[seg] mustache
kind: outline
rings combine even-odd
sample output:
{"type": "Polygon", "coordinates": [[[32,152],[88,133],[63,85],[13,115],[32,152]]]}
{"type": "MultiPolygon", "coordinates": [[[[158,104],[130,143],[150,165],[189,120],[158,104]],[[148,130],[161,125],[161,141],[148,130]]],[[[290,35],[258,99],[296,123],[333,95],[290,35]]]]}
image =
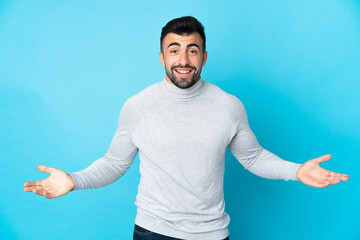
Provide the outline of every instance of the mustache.
{"type": "Polygon", "coordinates": [[[196,70],[196,67],[192,66],[191,66],[187,64],[187,65],[184,66],[180,65],[176,65],[171,67],[171,70],[174,70],[176,68],[189,68],[193,70],[196,70]]]}

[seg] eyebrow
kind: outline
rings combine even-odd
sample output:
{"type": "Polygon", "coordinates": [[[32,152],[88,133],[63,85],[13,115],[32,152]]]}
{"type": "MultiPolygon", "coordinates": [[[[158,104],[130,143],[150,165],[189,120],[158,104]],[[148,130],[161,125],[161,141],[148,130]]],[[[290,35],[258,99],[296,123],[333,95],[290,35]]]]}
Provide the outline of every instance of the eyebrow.
{"type": "Polygon", "coordinates": [[[189,45],[188,43],[187,48],[195,46],[196,47],[200,50],[200,48],[197,44],[193,43],[190,44],[189,45]]]}
{"type": "MultiPolygon", "coordinates": [[[[176,42],[172,42],[172,44],[171,42],[167,48],[171,47],[172,46],[179,46],[180,47],[181,46],[180,43],[176,42]]],[[[187,45],[187,48],[195,46],[196,47],[200,50],[200,48],[197,44],[193,43],[191,43],[187,45]]]]}

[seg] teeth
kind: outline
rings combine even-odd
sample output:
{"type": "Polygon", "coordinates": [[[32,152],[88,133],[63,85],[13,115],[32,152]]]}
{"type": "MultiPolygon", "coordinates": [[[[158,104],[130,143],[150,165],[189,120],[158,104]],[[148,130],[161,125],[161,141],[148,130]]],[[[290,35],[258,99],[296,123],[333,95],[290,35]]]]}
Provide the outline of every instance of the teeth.
{"type": "Polygon", "coordinates": [[[180,73],[185,74],[190,72],[191,71],[186,71],[176,70],[180,73]]]}

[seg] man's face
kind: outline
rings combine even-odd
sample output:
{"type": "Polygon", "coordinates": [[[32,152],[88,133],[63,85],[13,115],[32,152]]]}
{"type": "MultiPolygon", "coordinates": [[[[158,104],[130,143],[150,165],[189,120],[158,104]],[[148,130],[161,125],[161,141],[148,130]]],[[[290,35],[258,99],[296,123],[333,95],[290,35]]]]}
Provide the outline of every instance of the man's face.
{"type": "Polygon", "coordinates": [[[194,85],[200,78],[200,74],[203,66],[205,65],[207,57],[207,51],[203,52],[203,42],[201,36],[197,33],[186,35],[180,35],[172,33],[168,33],[163,40],[162,50],[159,54],[162,65],[165,67],[166,73],[166,80],[180,88],[188,88],[194,85]]]}

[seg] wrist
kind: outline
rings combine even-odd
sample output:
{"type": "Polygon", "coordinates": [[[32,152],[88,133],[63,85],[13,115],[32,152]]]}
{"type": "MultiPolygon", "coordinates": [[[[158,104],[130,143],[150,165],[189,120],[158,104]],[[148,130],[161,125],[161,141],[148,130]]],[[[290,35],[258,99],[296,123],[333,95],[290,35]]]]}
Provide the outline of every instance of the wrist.
{"type": "Polygon", "coordinates": [[[76,190],[75,189],[75,182],[71,175],[69,174],[67,174],[69,179],[71,183],[70,191],[76,190]]]}
{"type": "Polygon", "coordinates": [[[299,167],[297,173],[296,172],[296,177],[300,182],[301,180],[300,181],[301,173],[303,165],[299,165],[301,166],[299,167]]]}

